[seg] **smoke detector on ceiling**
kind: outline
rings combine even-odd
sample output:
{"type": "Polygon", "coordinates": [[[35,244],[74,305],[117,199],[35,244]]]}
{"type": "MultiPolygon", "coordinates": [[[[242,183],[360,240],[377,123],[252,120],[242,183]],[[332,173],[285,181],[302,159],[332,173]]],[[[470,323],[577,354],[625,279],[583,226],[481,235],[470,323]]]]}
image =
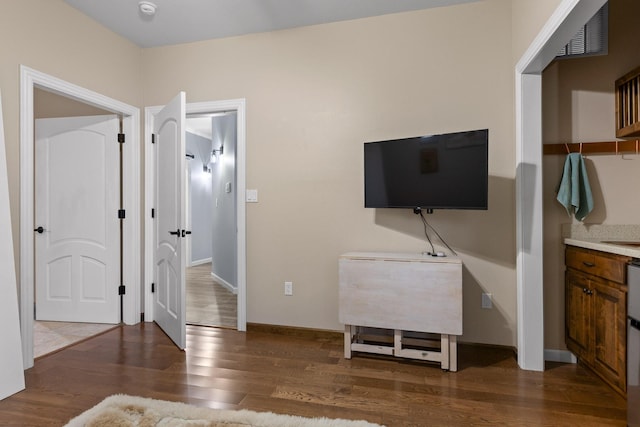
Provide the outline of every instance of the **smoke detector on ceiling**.
{"type": "Polygon", "coordinates": [[[138,4],[140,12],[144,14],[144,15],[151,16],[155,15],[157,9],[157,5],[149,1],[140,1],[138,4]]]}

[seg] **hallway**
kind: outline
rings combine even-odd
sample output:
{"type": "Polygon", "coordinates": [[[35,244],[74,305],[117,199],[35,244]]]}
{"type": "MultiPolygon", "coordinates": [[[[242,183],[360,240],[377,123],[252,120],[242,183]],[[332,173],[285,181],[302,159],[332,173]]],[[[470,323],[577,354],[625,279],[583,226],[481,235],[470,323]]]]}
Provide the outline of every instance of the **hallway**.
{"type": "Polygon", "coordinates": [[[56,351],[91,337],[102,333],[118,326],[113,324],[75,323],[69,322],[47,321],[34,321],[34,359],[56,351]]]}
{"type": "Polygon", "coordinates": [[[237,328],[237,296],[220,284],[215,281],[211,274],[211,263],[206,263],[186,269],[186,318],[187,324],[195,325],[225,327],[226,328],[237,328]]]}

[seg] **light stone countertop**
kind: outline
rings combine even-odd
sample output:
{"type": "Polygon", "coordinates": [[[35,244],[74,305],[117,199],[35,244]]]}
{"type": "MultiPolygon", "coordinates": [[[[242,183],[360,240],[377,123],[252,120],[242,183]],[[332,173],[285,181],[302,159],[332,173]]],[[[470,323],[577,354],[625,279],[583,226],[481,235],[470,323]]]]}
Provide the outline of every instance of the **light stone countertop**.
{"type": "MultiPolygon", "coordinates": [[[[565,238],[564,241],[565,244],[594,250],[636,258],[640,258],[640,246],[632,246],[621,244],[606,243],[598,239],[570,238],[565,238]]],[[[633,242],[637,242],[637,240],[633,240],[633,242]]]]}
{"type": "Polygon", "coordinates": [[[573,224],[564,224],[562,227],[562,232],[565,244],[610,253],[637,258],[640,258],[640,246],[626,245],[623,242],[640,242],[640,225],[595,225],[573,224]]]}

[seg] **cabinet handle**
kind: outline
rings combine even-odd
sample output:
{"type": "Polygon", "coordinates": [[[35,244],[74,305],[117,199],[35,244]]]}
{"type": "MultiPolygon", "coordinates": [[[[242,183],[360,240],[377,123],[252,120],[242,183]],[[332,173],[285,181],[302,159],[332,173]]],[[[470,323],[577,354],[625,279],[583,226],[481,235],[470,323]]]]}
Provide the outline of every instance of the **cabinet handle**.
{"type": "Polygon", "coordinates": [[[594,267],[595,265],[594,263],[583,261],[583,265],[587,267],[594,267]]]}
{"type": "Polygon", "coordinates": [[[587,293],[588,289],[586,288],[584,288],[582,289],[583,293],[587,293]]]}
{"type": "Polygon", "coordinates": [[[588,289],[586,291],[587,296],[588,295],[592,295],[593,293],[593,291],[588,289]]]}

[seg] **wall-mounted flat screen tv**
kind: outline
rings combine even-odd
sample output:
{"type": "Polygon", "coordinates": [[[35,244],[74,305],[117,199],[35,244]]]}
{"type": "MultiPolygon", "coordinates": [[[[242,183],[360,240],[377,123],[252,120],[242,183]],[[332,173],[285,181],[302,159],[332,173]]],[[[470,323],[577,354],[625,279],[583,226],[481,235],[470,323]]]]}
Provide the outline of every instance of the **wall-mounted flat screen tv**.
{"type": "Polygon", "coordinates": [[[365,207],[371,208],[467,209],[486,210],[488,206],[488,129],[461,132],[364,143],[364,167],[365,207]]]}

